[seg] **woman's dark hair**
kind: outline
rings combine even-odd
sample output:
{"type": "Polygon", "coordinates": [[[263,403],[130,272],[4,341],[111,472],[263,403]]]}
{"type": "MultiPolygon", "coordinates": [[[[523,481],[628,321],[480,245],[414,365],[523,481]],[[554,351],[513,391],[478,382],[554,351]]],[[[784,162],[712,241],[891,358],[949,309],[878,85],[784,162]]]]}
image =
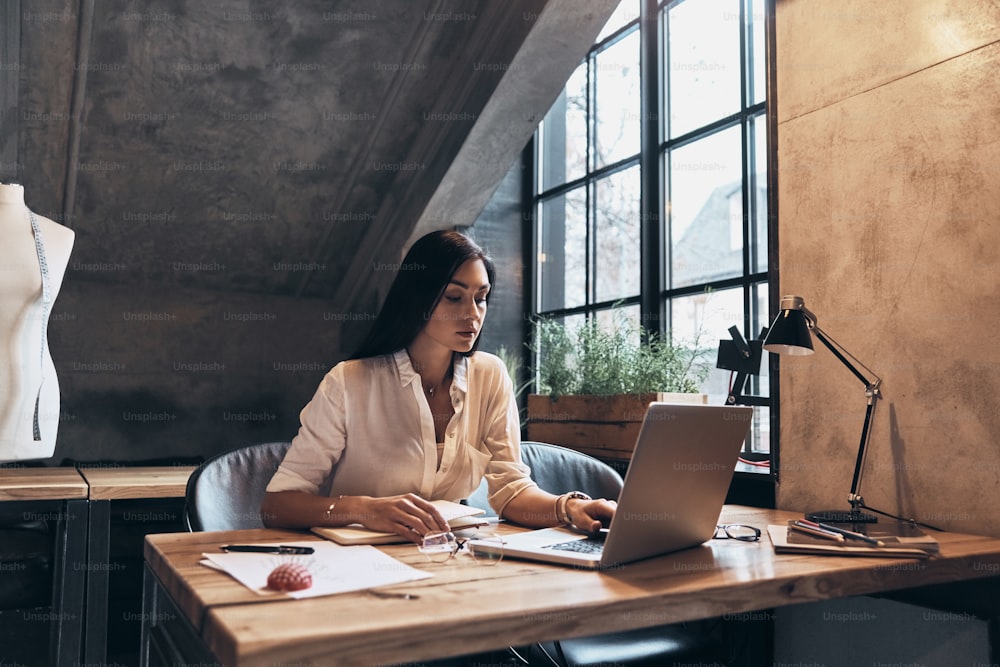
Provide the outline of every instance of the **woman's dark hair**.
{"type": "MultiPolygon", "coordinates": [[[[410,344],[427,323],[457,269],[467,260],[478,259],[484,263],[491,289],[495,284],[495,264],[476,243],[461,233],[453,231],[437,231],[426,234],[414,243],[399,266],[398,271],[382,307],[366,340],[350,358],[357,359],[394,353],[410,344]]],[[[465,356],[471,355],[478,348],[479,337],[471,349],[465,356]]]]}

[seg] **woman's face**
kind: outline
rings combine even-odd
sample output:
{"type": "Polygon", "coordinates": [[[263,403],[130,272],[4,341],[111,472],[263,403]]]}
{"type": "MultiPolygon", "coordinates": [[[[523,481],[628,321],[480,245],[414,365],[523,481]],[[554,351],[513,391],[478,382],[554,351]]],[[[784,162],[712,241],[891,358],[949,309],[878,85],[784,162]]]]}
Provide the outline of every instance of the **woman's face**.
{"type": "Polygon", "coordinates": [[[487,306],[486,298],[491,287],[485,266],[481,259],[471,259],[460,265],[453,275],[441,298],[419,336],[425,336],[454,352],[470,352],[482,328],[485,318],[487,306]]]}

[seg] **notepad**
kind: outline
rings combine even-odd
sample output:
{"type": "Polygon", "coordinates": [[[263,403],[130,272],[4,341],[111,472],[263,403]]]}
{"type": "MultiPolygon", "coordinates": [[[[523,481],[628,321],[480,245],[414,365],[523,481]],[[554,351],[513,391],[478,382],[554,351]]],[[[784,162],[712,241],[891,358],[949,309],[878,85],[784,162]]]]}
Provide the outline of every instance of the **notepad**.
{"type": "Polygon", "coordinates": [[[792,553],[818,555],[863,556],[926,558],[930,557],[939,550],[937,541],[928,536],[918,543],[914,541],[889,543],[885,541],[885,537],[880,535],[877,539],[882,540],[885,546],[872,546],[860,541],[848,540],[837,542],[821,538],[814,538],[790,530],[787,525],[768,525],[768,533],[776,553],[792,553]]]}
{"type": "MultiPolygon", "coordinates": [[[[382,544],[405,543],[411,541],[395,533],[369,530],[360,524],[352,524],[342,527],[312,527],[312,532],[324,538],[343,545],[377,545],[382,544]]],[[[484,516],[486,510],[446,500],[436,500],[431,502],[443,516],[453,530],[457,530],[484,525],[488,523],[484,516]]]]}

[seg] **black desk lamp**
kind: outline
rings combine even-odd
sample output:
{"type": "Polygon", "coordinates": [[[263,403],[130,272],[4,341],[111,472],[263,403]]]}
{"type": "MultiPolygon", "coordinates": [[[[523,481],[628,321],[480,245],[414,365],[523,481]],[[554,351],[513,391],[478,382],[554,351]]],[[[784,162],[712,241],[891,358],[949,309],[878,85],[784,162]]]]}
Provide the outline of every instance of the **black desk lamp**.
{"type": "Polygon", "coordinates": [[[851,506],[850,510],[828,510],[805,513],[810,520],[828,523],[872,523],[877,521],[876,516],[861,511],[866,507],[860,492],[860,488],[872,420],[876,402],[881,397],[880,390],[881,379],[877,375],[829,337],[818,325],[816,316],[805,307],[803,298],[799,296],[784,296],[780,303],[780,311],[771,325],[763,344],[764,349],[773,353],[797,356],[813,354],[813,348],[810,331],[865,385],[865,394],[867,398],[867,407],[848,501],[851,506]],[[865,370],[871,379],[860,372],[854,364],[865,370]]]}

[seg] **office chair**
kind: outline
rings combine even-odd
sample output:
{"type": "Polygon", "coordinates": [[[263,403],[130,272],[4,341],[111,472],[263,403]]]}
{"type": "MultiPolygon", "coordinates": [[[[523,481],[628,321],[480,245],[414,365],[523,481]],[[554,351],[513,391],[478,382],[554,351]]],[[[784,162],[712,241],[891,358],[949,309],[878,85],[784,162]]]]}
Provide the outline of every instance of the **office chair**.
{"type": "MultiPolygon", "coordinates": [[[[664,667],[676,664],[725,664],[725,651],[722,642],[707,634],[676,624],[541,643],[530,647],[513,647],[513,651],[530,664],[548,664],[563,667],[595,667],[599,665],[648,666],[664,667]]],[[[531,468],[531,478],[544,490],[554,494],[577,490],[596,498],[617,499],[623,485],[623,479],[612,467],[591,456],[560,446],[538,442],[526,441],[521,443],[522,461],[531,468]]],[[[487,501],[487,489],[485,480],[467,500],[469,505],[485,509],[492,514],[487,501]]]]}
{"type": "Polygon", "coordinates": [[[212,457],[198,466],[189,478],[186,489],[185,510],[185,524],[190,531],[215,531],[264,527],[259,509],[266,487],[290,446],[290,442],[273,442],[244,446],[212,457]]]}

